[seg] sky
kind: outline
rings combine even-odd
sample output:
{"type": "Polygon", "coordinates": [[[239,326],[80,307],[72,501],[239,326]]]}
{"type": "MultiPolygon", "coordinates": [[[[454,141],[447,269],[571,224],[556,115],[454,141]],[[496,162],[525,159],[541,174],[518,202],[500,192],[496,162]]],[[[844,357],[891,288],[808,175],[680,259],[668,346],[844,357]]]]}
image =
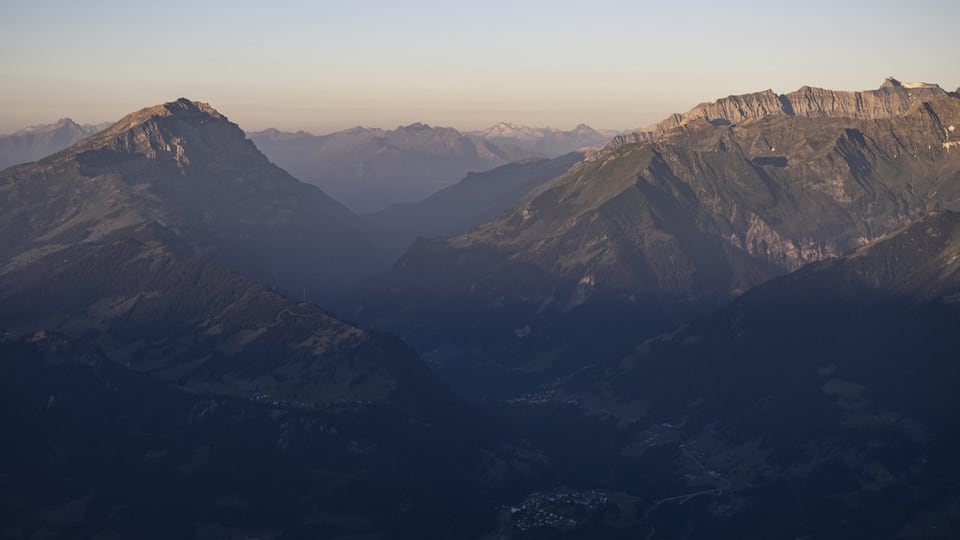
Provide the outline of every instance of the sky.
{"type": "Polygon", "coordinates": [[[904,81],[936,82],[950,91],[960,86],[960,0],[781,1],[595,1],[489,0],[485,2],[339,0],[335,1],[141,1],[3,0],[0,4],[0,134],[67,116],[85,124],[112,121],[141,108],[181,97],[208,102],[247,131],[275,128],[323,133],[358,126],[391,128],[419,121],[471,130],[502,122],[569,129],[582,122],[597,128],[629,129],[646,125],[704,101],[770,88],[782,94],[806,85],[848,90],[876,89],[888,75],[904,81]]]}

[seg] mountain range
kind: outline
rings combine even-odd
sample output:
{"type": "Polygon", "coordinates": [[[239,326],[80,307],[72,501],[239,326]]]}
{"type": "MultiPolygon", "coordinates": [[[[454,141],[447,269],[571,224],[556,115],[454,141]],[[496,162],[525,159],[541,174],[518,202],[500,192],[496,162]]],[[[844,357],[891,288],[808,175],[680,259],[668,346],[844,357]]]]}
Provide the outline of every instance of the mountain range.
{"type": "Polygon", "coordinates": [[[401,255],[417,238],[448,237],[459,235],[512,209],[536,194],[541,187],[562,175],[585,158],[582,152],[572,152],[555,158],[531,158],[512,162],[484,172],[469,173],[459,182],[438,191],[419,202],[392,205],[381,211],[363,215],[362,220],[371,237],[377,239],[391,262],[401,255]]]}
{"type": "MultiPolygon", "coordinates": [[[[316,186],[301,182],[268,159],[238,126],[208,104],[182,99],[144,109],[47,157],[0,171],[0,433],[0,535],[12,538],[674,538],[953,538],[960,532],[957,403],[960,310],[960,97],[930,84],[889,80],[875,91],[845,92],[807,88],[783,96],[767,92],[725,98],[584,152],[519,160],[447,180],[463,179],[415,202],[359,216],[316,186]],[[385,275],[371,275],[412,242],[385,275]]],[[[416,148],[494,148],[494,141],[416,124],[390,132],[332,137],[345,163],[375,147],[426,167],[416,148]]],[[[489,133],[545,145],[550,135],[503,124],[489,133]]],[[[305,156],[320,138],[298,133],[305,156]]]]}
{"type": "MultiPolygon", "coordinates": [[[[539,194],[503,216],[454,239],[416,242],[352,315],[399,334],[478,395],[515,389],[519,380],[544,381],[578,367],[587,351],[603,350],[630,333],[655,333],[716,308],[754,285],[808,263],[839,255],[868,243],[935,210],[960,206],[960,100],[935,87],[888,83],[874,94],[888,100],[872,118],[848,117],[842,109],[823,109],[800,116],[775,111],[761,118],[742,121],[739,117],[722,122],[696,118],[655,139],[607,148],[545,187],[539,194]],[[482,386],[477,370],[500,374],[482,386]]],[[[720,100],[715,110],[738,110],[745,97],[720,100]]]]}
{"type": "Polygon", "coordinates": [[[317,185],[333,197],[358,213],[368,213],[382,210],[391,204],[417,202],[441,189],[452,185],[471,172],[481,172],[525,158],[554,158],[588,146],[602,145],[610,138],[582,125],[571,131],[518,127],[502,124],[481,132],[462,133],[452,128],[415,123],[389,131],[359,127],[326,135],[314,135],[303,132],[291,133],[272,130],[251,133],[250,138],[273,161],[300,179],[317,185]]]}

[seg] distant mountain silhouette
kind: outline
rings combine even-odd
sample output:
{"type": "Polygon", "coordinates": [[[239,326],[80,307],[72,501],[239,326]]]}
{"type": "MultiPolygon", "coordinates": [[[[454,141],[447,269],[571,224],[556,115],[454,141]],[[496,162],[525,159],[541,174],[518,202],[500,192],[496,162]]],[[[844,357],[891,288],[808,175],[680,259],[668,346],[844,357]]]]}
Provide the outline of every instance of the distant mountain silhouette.
{"type": "Polygon", "coordinates": [[[552,158],[588,147],[592,147],[604,144],[618,133],[611,131],[598,131],[585,124],[581,124],[569,131],[549,128],[535,128],[510,124],[502,122],[485,130],[470,133],[481,137],[498,145],[518,148],[522,151],[531,155],[552,158]]]}
{"type": "Polygon", "coordinates": [[[80,125],[68,118],[63,118],[52,124],[48,124],[28,127],[8,135],[0,135],[0,170],[13,165],[34,161],[59,151],[111,125],[110,123],[93,125],[80,125]]]}
{"type": "Polygon", "coordinates": [[[805,86],[793,92],[779,95],[770,90],[749,94],[722,98],[713,102],[700,104],[684,114],[675,114],[656,124],[614,138],[610,146],[653,140],[677,127],[697,121],[705,121],[717,125],[726,125],[755,120],[771,116],[793,116],[809,118],[850,118],[870,120],[884,119],[902,115],[917,103],[949,95],[936,84],[922,83],[903,83],[891,77],[885,80],[879,89],[859,92],[832,90],[805,86]]]}

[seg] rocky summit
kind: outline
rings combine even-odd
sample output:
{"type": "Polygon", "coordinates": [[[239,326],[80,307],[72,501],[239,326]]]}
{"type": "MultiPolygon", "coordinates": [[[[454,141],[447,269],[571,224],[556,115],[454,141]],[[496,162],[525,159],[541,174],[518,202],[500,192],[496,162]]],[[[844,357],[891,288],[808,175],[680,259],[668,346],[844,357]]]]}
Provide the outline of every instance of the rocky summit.
{"type": "Polygon", "coordinates": [[[268,161],[237,126],[207,104],[182,99],[129,114],[111,127],[45,159],[0,172],[0,225],[5,233],[0,241],[0,265],[11,270],[72,243],[98,240],[116,230],[154,221],[179,235],[195,253],[272,286],[296,294],[307,288],[311,294],[321,295],[354,278],[377,255],[359,228],[356,216],[314,186],[302,183],[268,161]]]}

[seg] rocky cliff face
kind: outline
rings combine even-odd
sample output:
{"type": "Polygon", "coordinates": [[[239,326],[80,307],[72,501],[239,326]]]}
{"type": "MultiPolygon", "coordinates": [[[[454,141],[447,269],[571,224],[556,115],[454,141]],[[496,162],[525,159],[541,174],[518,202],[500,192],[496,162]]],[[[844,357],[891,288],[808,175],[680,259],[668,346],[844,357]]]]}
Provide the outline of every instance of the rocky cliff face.
{"type": "Polygon", "coordinates": [[[796,91],[780,95],[771,90],[743,95],[726,97],[710,103],[703,103],[682,114],[675,114],[660,122],[632,133],[615,138],[609,145],[614,146],[657,139],[665,133],[680,126],[701,120],[717,125],[734,124],[762,119],[771,116],[793,116],[813,118],[885,119],[903,114],[912,106],[923,101],[949,95],[936,84],[918,83],[904,83],[889,77],[878,90],[866,91],[839,91],[805,86],[796,91]]]}

